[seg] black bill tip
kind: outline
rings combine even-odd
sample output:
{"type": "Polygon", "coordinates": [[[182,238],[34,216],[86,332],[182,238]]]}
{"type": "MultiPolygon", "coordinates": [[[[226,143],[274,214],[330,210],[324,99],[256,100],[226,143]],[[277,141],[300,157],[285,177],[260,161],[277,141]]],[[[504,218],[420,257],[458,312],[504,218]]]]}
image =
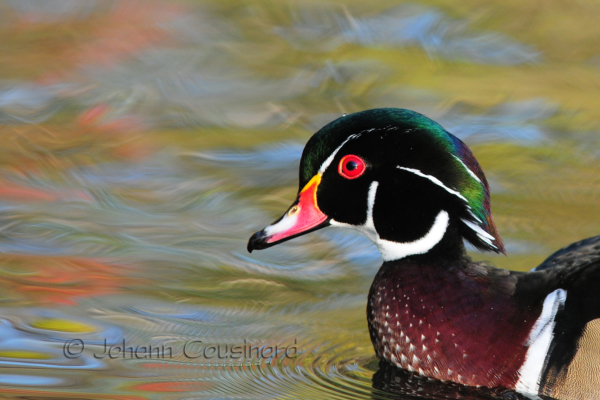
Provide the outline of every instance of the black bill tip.
{"type": "Polygon", "coordinates": [[[258,231],[251,236],[248,242],[247,249],[250,254],[253,250],[259,250],[264,249],[271,246],[266,242],[267,236],[264,232],[265,231],[258,231]]]}

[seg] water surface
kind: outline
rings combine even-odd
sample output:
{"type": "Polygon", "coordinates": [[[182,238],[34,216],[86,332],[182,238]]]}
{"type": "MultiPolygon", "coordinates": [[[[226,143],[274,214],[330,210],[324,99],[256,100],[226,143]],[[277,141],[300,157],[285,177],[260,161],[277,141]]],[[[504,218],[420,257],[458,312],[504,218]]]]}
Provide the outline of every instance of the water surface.
{"type": "Polygon", "coordinates": [[[594,3],[531,2],[465,1],[459,5],[446,1],[345,3],[241,1],[136,1],[8,0],[0,3],[0,215],[0,393],[7,398],[152,399],[261,399],[518,398],[517,394],[438,384],[379,367],[368,336],[365,312],[368,287],[382,260],[373,245],[355,233],[329,228],[265,251],[248,254],[245,245],[250,235],[279,216],[296,196],[298,164],[304,144],[313,132],[342,114],[375,107],[402,107],[419,111],[436,120],[471,146],[491,182],[493,212],[510,257],[473,253],[474,257],[514,270],[530,270],[556,249],[574,241],[600,233],[600,186],[598,140],[600,113],[600,26],[600,6],[594,3]]]}

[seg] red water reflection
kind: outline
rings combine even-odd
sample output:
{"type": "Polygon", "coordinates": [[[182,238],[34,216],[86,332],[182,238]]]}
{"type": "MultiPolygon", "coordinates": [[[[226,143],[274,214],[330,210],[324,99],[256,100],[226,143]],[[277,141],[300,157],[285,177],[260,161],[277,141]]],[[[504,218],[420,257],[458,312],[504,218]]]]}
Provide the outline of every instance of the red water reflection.
{"type": "Polygon", "coordinates": [[[127,276],[137,268],[127,265],[110,263],[106,260],[71,257],[38,256],[20,255],[2,255],[0,259],[0,285],[5,293],[13,292],[15,296],[22,298],[26,301],[42,304],[52,303],[57,304],[72,305],[77,303],[79,298],[101,296],[115,293],[126,288],[131,288],[132,284],[127,276]]]}

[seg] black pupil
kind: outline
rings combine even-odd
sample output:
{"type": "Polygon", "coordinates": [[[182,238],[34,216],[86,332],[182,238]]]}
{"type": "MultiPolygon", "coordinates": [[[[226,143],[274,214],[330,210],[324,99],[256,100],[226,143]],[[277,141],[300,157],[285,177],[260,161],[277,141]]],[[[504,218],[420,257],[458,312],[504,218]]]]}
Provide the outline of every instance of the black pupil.
{"type": "Polygon", "coordinates": [[[346,165],[346,167],[348,171],[352,171],[356,169],[358,166],[358,164],[354,161],[349,161],[346,165]]]}

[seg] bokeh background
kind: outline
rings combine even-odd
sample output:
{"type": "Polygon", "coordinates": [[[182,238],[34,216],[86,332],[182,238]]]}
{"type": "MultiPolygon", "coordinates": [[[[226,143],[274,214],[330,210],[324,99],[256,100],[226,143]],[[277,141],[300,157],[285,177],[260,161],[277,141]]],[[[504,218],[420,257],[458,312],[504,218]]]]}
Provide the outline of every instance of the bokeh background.
{"type": "Polygon", "coordinates": [[[600,5],[597,1],[535,0],[427,0],[413,3],[384,0],[335,2],[256,0],[187,1],[107,0],[0,0],[0,391],[2,398],[155,399],[386,398],[386,394],[371,388],[371,377],[378,367],[368,336],[364,309],[370,283],[381,262],[375,247],[357,234],[329,228],[266,251],[247,254],[247,237],[282,214],[296,195],[298,163],[303,146],[314,131],[343,114],[376,107],[401,107],[416,110],[439,122],[471,147],[491,182],[493,214],[510,256],[472,254],[506,268],[528,271],[561,246],[600,233],[600,94],[600,5]],[[170,345],[176,351],[189,339],[230,346],[248,341],[263,346],[297,342],[299,357],[233,360],[191,360],[179,354],[158,359],[97,358],[105,342],[117,346],[124,338],[131,346],[170,345]],[[65,358],[63,346],[70,339],[82,339],[86,347],[79,358],[65,358]]]}

